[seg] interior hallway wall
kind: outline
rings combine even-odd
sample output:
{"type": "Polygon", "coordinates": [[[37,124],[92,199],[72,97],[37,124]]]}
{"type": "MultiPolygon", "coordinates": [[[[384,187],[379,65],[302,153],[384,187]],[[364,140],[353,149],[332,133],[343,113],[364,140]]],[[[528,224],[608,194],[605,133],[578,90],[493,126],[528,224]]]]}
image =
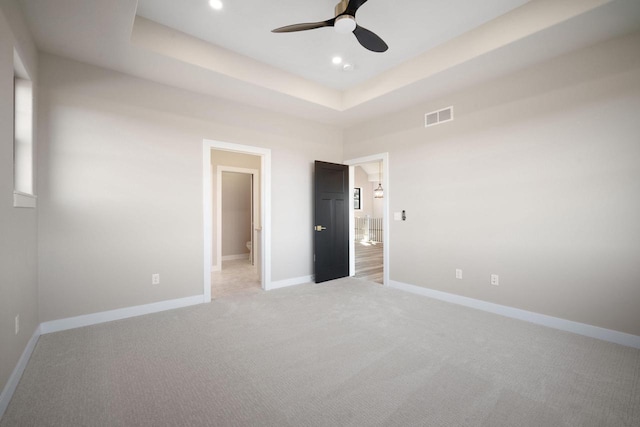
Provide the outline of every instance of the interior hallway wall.
{"type": "MultiPolygon", "coordinates": [[[[13,156],[13,96],[14,74],[14,49],[16,49],[33,83],[34,98],[38,96],[37,51],[18,8],[13,0],[3,0],[0,4],[0,393],[3,389],[39,323],[38,313],[37,264],[37,210],[29,208],[13,208],[14,179],[13,156]],[[15,319],[19,314],[19,333],[15,333],[14,325],[15,319]]],[[[37,146],[35,123],[34,118],[34,146],[37,146]]]]}
{"type": "Polygon", "coordinates": [[[204,139],[270,148],[272,155],[272,281],[312,275],[312,166],[315,159],[333,162],[342,161],[342,130],[337,128],[166,86],[98,67],[45,54],[40,56],[40,140],[39,167],[40,205],[39,228],[40,321],[45,321],[203,294],[203,203],[202,148],[204,139]],[[151,285],[151,273],[161,273],[160,285],[151,285]]]}
{"type": "Polygon", "coordinates": [[[345,133],[345,158],[354,158],[389,151],[391,212],[407,211],[407,221],[390,221],[390,271],[392,280],[536,312],[640,336],[640,126],[638,115],[640,108],[640,34],[636,33],[580,50],[457,93],[355,126],[345,133]],[[451,105],[455,108],[455,121],[425,129],[424,114],[451,105]],[[490,286],[490,274],[499,274],[500,286],[490,286]],[[463,269],[463,280],[455,280],[455,268],[463,269]]]}
{"type": "Polygon", "coordinates": [[[361,166],[354,166],[354,177],[355,187],[359,187],[362,188],[361,201],[362,210],[354,210],[354,216],[357,217],[373,216],[373,196],[371,184],[368,180],[368,175],[361,166]]]}

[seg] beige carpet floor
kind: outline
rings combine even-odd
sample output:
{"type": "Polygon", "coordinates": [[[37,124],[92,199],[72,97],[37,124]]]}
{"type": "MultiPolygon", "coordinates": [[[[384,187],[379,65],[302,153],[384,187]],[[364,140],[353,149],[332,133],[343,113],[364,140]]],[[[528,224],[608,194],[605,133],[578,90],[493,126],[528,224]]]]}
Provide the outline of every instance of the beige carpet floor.
{"type": "Polygon", "coordinates": [[[0,426],[468,426],[640,426],[640,351],[390,289],[355,279],[343,279],[323,284],[311,284],[271,291],[221,298],[207,304],[46,335],[41,337],[0,426]]]}

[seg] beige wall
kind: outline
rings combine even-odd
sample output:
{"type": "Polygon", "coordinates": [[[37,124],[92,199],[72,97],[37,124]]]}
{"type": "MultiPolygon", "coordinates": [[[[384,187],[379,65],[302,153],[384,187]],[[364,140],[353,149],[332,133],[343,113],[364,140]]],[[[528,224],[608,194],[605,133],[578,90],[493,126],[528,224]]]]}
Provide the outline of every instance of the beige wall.
{"type": "Polygon", "coordinates": [[[13,208],[13,81],[14,75],[13,60],[14,48],[18,50],[25,67],[34,83],[34,93],[37,94],[37,52],[14,2],[10,0],[1,2],[0,9],[0,255],[0,392],[5,386],[7,381],[38,324],[37,293],[37,236],[36,209],[13,208]],[[20,318],[20,330],[17,336],[14,331],[14,319],[18,314],[20,318]]]}
{"type": "Polygon", "coordinates": [[[246,243],[251,240],[252,227],[251,226],[251,205],[252,184],[251,175],[247,174],[230,172],[222,172],[222,207],[221,211],[222,215],[222,257],[228,256],[241,255],[249,252],[246,243]]]}
{"type": "Polygon", "coordinates": [[[104,69],[43,54],[41,61],[40,134],[41,141],[39,182],[41,194],[39,228],[40,321],[45,321],[130,306],[203,294],[203,200],[202,153],[203,139],[207,139],[270,148],[272,152],[272,280],[280,280],[312,274],[311,219],[312,160],[337,161],[342,160],[342,133],[339,129],[153,83],[104,69]],[[151,285],[151,273],[161,273],[160,285],[151,285]]]}
{"type": "Polygon", "coordinates": [[[640,109],[640,33],[594,46],[479,86],[347,130],[344,157],[355,158],[381,152],[390,152],[390,212],[407,210],[407,222],[390,221],[390,279],[629,333],[640,336],[640,121],[637,116],[640,109]],[[455,107],[455,121],[426,129],[422,126],[424,113],[451,105],[455,107]],[[492,272],[500,275],[500,287],[488,284],[492,272]],[[455,280],[455,268],[462,268],[464,280],[455,280]]]}
{"type": "MultiPolygon", "coordinates": [[[[354,177],[355,187],[362,187],[363,201],[363,209],[359,211],[354,211],[354,217],[364,217],[368,215],[373,218],[382,218],[384,207],[383,199],[378,199],[374,198],[374,190],[378,187],[379,181],[369,181],[369,178],[366,172],[359,165],[354,168],[354,177]]],[[[376,168],[378,167],[378,163],[376,163],[376,168]]]]}
{"type": "Polygon", "coordinates": [[[362,210],[354,210],[354,216],[359,217],[372,216],[373,199],[371,183],[368,180],[368,175],[359,165],[354,168],[354,177],[355,187],[359,187],[362,188],[361,201],[362,205],[362,210]]]}

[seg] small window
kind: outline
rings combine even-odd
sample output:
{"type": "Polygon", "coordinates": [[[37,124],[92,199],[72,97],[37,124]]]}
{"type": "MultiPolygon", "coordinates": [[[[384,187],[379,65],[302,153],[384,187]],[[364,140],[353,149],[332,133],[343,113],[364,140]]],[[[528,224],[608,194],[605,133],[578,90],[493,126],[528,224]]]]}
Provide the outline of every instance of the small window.
{"type": "Polygon", "coordinates": [[[14,207],[35,207],[35,202],[33,178],[33,85],[16,51],[14,51],[14,140],[13,148],[14,180],[14,207]]]}

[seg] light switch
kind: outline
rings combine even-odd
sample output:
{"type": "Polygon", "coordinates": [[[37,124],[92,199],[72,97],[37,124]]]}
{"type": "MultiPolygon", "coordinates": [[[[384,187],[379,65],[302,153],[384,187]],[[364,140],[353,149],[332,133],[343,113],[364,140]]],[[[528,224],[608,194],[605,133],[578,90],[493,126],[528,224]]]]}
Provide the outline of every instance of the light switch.
{"type": "Polygon", "coordinates": [[[397,221],[401,221],[402,219],[402,212],[394,212],[394,220],[397,221]]]}

